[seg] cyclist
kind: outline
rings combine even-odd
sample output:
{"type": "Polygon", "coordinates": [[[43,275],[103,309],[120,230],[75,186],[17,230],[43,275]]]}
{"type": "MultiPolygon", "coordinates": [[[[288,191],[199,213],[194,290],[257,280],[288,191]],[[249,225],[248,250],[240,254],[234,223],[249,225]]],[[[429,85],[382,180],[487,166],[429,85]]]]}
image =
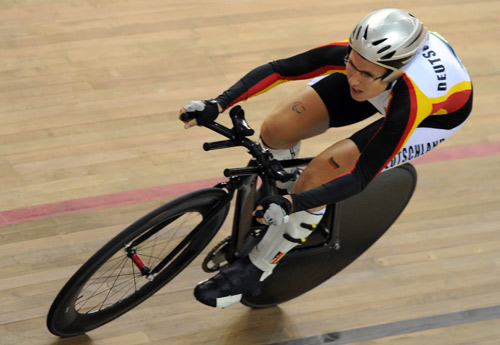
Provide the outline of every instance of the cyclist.
{"type": "Polygon", "coordinates": [[[292,57],[271,62],[254,69],[216,98],[208,101],[192,101],[181,109],[180,113],[188,113],[196,119],[185,123],[186,128],[211,122],[223,111],[236,103],[266,91],[283,81],[311,79],[304,88],[282,101],[263,122],[260,133],[262,142],[277,159],[289,159],[298,155],[301,140],[323,133],[329,128],[349,125],[366,119],[377,113],[381,115],[371,123],[351,136],[332,145],[319,154],[302,173],[295,184],[280,183],[279,187],[285,190],[283,195],[261,199],[254,214],[259,222],[271,225],[264,237],[247,258],[240,259],[210,279],[199,284],[195,290],[195,297],[203,303],[215,307],[225,307],[240,300],[244,294],[258,294],[261,282],[269,276],[283,255],[305,239],[319,222],[327,205],[347,198],[363,190],[380,172],[423,155],[454,133],[463,125],[472,109],[472,86],[470,76],[449,44],[437,33],[428,31],[422,22],[406,11],[398,9],[381,9],[369,14],[355,26],[348,41],[340,41],[316,48],[292,57]]]}

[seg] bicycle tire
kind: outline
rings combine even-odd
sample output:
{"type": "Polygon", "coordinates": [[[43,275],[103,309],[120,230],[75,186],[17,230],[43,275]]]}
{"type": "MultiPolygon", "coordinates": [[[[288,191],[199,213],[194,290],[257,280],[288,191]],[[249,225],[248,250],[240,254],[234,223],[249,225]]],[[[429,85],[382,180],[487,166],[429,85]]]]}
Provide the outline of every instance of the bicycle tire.
{"type": "Polygon", "coordinates": [[[169,282],[185,268],[209,243],[223,224],[230,207],[230,198],[226,192],[217,188],[209,188],[187,194],[173,200],[151,212],[135,222],[113,238],[99,250],[71,277],[58,294],[50,308],[47,318],[47,326],[50,332],[62,338],[82,334],[101,326],[119,317],[145,300],[169,282]],[[129,245],[141,237],[145,240],[134,249],[144,263],[153,270],[162,259],[172,256],[167,265],[154,275],[152,280],[146,279],[129,257],[129,245]]]}
{"type": "MultiPolygon", "coordinates": [[[[341,210],[336,221],[340,229],[341,246],[338,250],[333,246],[320,246],[308,249],[295,248],[281,260],[271,276],[264,281],[261,293],[256,296],[244,296],[242,304],[255,309],[269,308],[293,299],[311,290],[337,274],[352,263],[374,244],[389,229],[406,207],[412,196],[416,186],[417,177],[416,170],[411,164],[407,163],[384,172],[378,176],[364,191],[357,195],[340,202],[341,210]]],[[[312,234],[306,243],[312,238],[312,234]]]]}

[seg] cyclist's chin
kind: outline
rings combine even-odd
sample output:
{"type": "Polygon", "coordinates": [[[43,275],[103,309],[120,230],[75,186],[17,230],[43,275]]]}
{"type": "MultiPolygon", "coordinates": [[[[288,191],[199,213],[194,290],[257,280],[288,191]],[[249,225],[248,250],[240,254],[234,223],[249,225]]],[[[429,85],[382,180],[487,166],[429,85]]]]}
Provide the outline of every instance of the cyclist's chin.
{"type": "Polygon", "coordinates": [[[350,87],[350,94],[353,99],[359,102],[360,102],[364,101],[368,99],[366,96],[366,92],[363,91],[352,87],[350,87]]]}

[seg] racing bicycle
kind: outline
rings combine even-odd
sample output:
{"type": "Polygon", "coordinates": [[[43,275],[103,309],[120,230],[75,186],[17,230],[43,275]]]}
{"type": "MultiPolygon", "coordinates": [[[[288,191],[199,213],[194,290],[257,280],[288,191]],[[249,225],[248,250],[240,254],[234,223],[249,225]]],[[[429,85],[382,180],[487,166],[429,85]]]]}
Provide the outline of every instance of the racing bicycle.
{"type": "MultiPolygon", "coordinates": [[[[234,213],[231,234],[209,251],[202,263],[203,271],[213,273],[247,255],[263,236],[268,227],[255,221],[252,212],[260,198],[278,194],[275,181],[287,181],[297,178],[297,173],[289,173],[285,168],[305,168],[312,158],[305,158],[277,161],[271,153],[257,142],[250,139],[254,131],[245,120],[243,108],[235,105],[230,112],[233,128],[214,122],[204,126],[222,135],[224,140],[204,143],[203,147],[206,151],[244,146],[251,157],[246,167],[224,169],[227,180],[212,187],[191,192],[170,201],[136,221],[113,238],[84,263],[62,288],[51,305],[47,319],[47,326],[52,334],[62,337],[74,336],[88,332],[113,320],[135,307],[176,278],[209,244],[221,228],[230,210],[231,201],[235,199],[234,213]]],[[[241,303],[252,308],[267,308],[283,303],[303,294],[329,279],[354,261],[384,234],[406,207],[416,186],[417,176],[413,166],[409,163],[381,172],[364,191],[350,198],[328,206],[323,219],[305,243],[295,248],[282,259],[271,276],[263,282],[261,294],[255,296],[244,296],[241,303]]]]}

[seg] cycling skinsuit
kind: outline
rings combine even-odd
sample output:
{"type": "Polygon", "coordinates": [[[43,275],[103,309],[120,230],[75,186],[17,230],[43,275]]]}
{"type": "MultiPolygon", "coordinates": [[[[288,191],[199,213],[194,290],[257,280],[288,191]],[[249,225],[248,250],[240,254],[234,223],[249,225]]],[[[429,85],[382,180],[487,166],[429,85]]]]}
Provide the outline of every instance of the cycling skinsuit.
{"type": "Polygon", "coordinates": [[[349,138],[357,145],[361,153],[359,160],[352,171],[309,191],[292,195],[293,199],[294,212],[336,202],[349,197],[361,191],[383,170],[399,165],[423,155],[454,133],[466,120],[472,109],[472,84],[469,74],[447,42],[436,33],[430,33],[429,37],[412,60],[404,68],[405,74],[389,85],[386,91],[364,102],[358,102],[352,99],[346,76],[344,58],[349,52],[348,41],[337,42],[311,50],[289,58],[272,62],[254,69],[216,99],[221,106],[225,109],[238,102],[262,93],[279,84],[291,80],[314,79],[308,83],[319,95],[325,104],[330,115],[330,127],[340,127],[361,121],[378,112],[382,117],[356,133],[349,138]]]}

